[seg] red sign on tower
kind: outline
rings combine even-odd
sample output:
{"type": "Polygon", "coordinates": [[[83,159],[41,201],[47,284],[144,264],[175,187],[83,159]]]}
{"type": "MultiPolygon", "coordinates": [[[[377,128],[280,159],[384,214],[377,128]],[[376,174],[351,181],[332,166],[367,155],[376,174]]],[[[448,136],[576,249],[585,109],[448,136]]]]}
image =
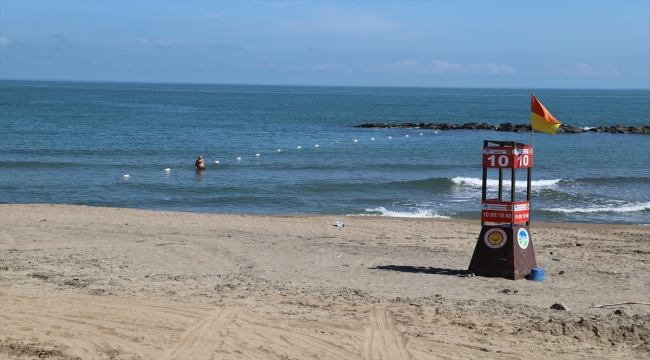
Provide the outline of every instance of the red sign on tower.
{"type": "Polygon", "coordinates": [[[509,147],[491,147],[485,146],[483,152],[483,168],[528,168],[532,167],[533,159],[531,146],[509,147]]]}
{"type": "Polygon", "coordinates": [[[529,202],[527,201],[518,202],[514,203],[507,201],[483,200],[482,202],[481,221],[485,222],[508,223],[515,223],[528,222],[530,209],[529,202]]]}

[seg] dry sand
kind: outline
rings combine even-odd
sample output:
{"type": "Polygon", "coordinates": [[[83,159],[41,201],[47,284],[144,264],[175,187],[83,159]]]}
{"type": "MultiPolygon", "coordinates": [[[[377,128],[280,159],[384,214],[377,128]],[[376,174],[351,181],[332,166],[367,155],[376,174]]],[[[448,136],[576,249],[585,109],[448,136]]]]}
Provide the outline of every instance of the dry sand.
{"type": "Polygon", "coordinates": [[[546,282],[477,277],[467,278],[456,276],[467,269],[480,228],[479,222],[365,217],[224,215],[58,205],[0,205],[0,358],[163,359],[333,359],[580,358],[601,359],[650,357],[650,305],[634,305],[594,308],[590,305],[630,301],[650,301],[650,226],[562,224],[532,224],[531,231],[539,267],[547,269],[546,282]],[[554,302],[563,302],[570,311],[548,309],[554,302]],[[335,221],[344,222],[345,228],[333,227],[335,221]]]}

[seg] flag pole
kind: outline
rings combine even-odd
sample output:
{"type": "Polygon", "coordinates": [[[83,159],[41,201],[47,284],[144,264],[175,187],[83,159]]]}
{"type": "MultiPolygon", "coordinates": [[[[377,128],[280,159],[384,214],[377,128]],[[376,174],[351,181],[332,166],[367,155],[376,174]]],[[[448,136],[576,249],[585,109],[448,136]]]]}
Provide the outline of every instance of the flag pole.
{"type": "MultiPolygon", "coordinates": [[[[534,130],[532,124],[532,120],[531,122],[531,146],[534,150],[534,130]]],[[[531,96],[534,97],[534,93],[535,92],[531,93],[531,96]]]]}
{"type": "MultiPolygon", "coordinates": [[[[532,176],[532,166],[528,168],[527,181],[527,200],[529,208],[530,209],[531,196],[532,176]]],[[[534,157],[534,152],[535,154],[534,145],[534,130],[533,125],[531,119],[531,150],[532,152],[531,157],[531,161],[534,157]]],[[[528,227],[531,223],[530,215],[527,222],[528,227]]],[[[534,91],[530,96],[534,97],[534,91]]]]}

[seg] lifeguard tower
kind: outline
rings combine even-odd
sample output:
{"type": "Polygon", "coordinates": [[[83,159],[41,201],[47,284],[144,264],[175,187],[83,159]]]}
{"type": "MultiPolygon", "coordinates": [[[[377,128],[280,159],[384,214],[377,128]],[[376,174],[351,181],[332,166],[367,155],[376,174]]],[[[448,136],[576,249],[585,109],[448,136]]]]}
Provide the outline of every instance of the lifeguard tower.
{"type": "Polygon", "coordinates": [[[468,269],[478,276],[499,277],[515,280],[521,279],[530,274],[532,268],[537,266],[531,237],[529,229],[530,221],[531,175],[533,160],[533,147],[512,141],[495,141],[485,140],[483,150],[482,208],[481,215],[481,222],[482,228],[468,269]],[[516,201],[516,169],[527,169],[526,201],[516,201]],[[488,169],[498,169],[498,191],[496,198],[487,199],[488,169]],[[509,200],[504,199],[504,171],[511,170],[510,179],[511,183],[509,200]]]}

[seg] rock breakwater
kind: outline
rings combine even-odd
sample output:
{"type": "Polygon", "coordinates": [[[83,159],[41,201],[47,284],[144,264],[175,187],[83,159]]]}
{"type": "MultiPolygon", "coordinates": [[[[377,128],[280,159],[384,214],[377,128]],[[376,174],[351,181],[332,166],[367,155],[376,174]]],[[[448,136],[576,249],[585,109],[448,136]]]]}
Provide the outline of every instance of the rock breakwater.
{"type": "MultiPolygon", "coordinates": [[[[491,130],[509,132],[526,132],[531,131],[531,124],[521,124],[503,123],[499,125],[494,125],[486,123],[480,123],[474,122],[462,124],[440,123],[419,123],[419,124],[407,122],[402,124],[392,123],[388,124],[380,123],[367,123],[355,125],[353,127],[364,128],[401,128],[449,130],[491,130]]],[[[579,127],[567,124],[563,124],[558,128],[557,133],[603,132],[622,134],[630,133],[633,134],[645,134],[650,135],[650,126],[646,125],[626,126],[619,125],[611,126],[589,127],[579,127]]]]}

